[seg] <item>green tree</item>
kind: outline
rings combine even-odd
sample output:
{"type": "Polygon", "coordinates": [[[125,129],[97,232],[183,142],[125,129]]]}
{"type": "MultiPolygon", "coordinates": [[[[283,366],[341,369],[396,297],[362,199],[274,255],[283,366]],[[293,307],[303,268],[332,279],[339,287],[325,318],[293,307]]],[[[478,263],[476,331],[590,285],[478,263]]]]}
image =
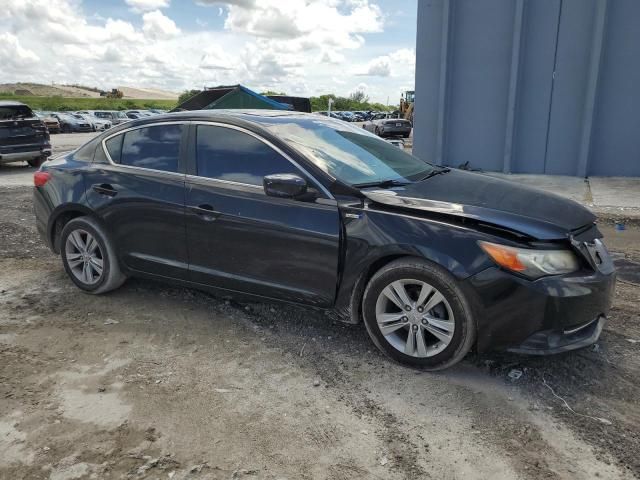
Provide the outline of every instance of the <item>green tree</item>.
{"type": "Polygon", "coordinates": [[[333,94],[327,94],[316,97],[310,97],[312,111],[324,111],[328,110],[328,106],[329,98],[333,100],[332,110],[341,111],[389,111],[398,107],[388,107],[379,103],[371,103],[369,98],[363,91],[356,91],[348,97],[340,97],[333,94]]]}
{"type": "Polygon", "coordinates": [[[349,100],[355,104],[368,104],[369,102],[369,98],[365,93],[364,91],[360,90],[359,90],[349,95],[349,100]]]}

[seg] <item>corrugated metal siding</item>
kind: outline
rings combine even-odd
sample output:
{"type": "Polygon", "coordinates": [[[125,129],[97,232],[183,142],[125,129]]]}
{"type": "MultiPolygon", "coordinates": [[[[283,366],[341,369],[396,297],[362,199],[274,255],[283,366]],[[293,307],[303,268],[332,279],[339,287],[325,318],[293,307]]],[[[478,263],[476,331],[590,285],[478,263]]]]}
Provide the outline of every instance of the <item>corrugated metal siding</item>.
{"type": "Polygon", "coordinates": [[[418,21],[414,152],[429,161],[455,166],[468,162],[471,167],[494,171],[575,175],[640,175],[640,0],[427,0],[419,2],[418,21]]]}

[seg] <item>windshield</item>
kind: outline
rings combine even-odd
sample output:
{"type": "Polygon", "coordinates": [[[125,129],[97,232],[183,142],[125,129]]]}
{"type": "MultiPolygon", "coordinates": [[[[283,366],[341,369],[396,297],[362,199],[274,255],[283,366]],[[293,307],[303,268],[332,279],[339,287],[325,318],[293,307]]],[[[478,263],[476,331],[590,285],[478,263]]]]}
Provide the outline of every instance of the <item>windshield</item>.
{"type": "Polygon", "coordinates": [[[364,130],[342,122],[320,117],[316,118],[282,117],[264,118],[262,125],[309,159],[322,170],[345,183],[352,185],[370,184],[394,181],[404,183],[423,179],[437,168],[403,151],[397,147],[364,130]]]}

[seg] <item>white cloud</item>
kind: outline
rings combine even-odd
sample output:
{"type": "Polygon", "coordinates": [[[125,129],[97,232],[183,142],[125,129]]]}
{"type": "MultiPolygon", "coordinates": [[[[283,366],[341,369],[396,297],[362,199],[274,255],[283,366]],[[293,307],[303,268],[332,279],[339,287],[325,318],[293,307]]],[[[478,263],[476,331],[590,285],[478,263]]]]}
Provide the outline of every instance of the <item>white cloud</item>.
{"type": "Polygon", "coordinates": [[[150,39],[165,39],[173,37],[180,33],[180,29],[176,26],[175,22],[158,10],[157,10],[143,14],[143,25],[142,30],[150,39]]]}
{"type": "Polygon", "coordinates": [[[367,67],[366,71],[360,74],[363,75],[376,76],[385,77],[389,77],[391,74],[391,59],[387,56],[379,57],[371,61],[367,67]]]}
{"type": "Polygon", "coordinates": [[[108,89],[121,85],[178,90],[241,83],[257,90],[268,89],[303,95],[317,95],[331,92],[345,95],[357,88],[362,78],[359,74],[368,74],[366,93],[376,100],[390,96],[397,103],[399,96],[392,84],[411,85],[415,51],[392,46],[388,55],[371,56],[365,38],[384,29],[384,16],[374,0],[247,0],[223,1],[198,0],[214,9],[201,9],[196,24],[189,30],[173,20],[171,8],[162,10],[171,0],[127,0],[127,4],[142,15],[129,22],[130,12],[110,17],[98,7],[98,14],[85,15],[81,0],[0,0],[0,82],[28,81],[84,84],[108,89]],[[222,30],[211,27],[217,22],[218,8],[222,12],[225,26],[222,30]]]}
{"type": "Polygon", "coordinates": [[[0,34],[0,65],[3,65],[3,68],[16,69],[30,69],[36,66],[36,64],[40,59],[36,53],[23,47],[20,43],[17,37],[9,33],[0,34]]]}
{"type": "Polygon", "coordinates": [[[373,59],[365,65],[358,68],[356,75],[367,76],[388,77],[401,75],[406,72],[415,73],[415,50],[409,49],[400,49],[388,55],[380,56],[373,59]]]}
{"type": "Polygon", "coordinates": [[[311,40],[318,46],[324,42],[357,47],[361,42],[355,36],[360,33],[382,32],[384,18],[379,7],[368,0],[237,0],[228,1],[208,0],[198,0],[198,4],[205,6],[226,5],[229,10],[225,25],[228,30],[269,38],[284,38],[288,39],[311,36],[311,40]]]}
{"type": "Polygon", "coordinates": [[[157,10],[157,9],[169,7],[170,1],[168,0],[125,0],[125,3],[131,7],[134,12],[141,12],[157,10]]]}

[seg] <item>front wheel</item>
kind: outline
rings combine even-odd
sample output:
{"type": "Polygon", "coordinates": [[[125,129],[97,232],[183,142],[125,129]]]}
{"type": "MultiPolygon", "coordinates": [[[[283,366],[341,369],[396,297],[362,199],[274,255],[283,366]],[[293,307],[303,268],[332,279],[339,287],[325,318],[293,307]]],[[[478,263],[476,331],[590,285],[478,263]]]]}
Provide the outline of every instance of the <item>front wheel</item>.
{"type": "Polygon", "coordinates": [[[363,302],[364,323],[373,342],[384,354],[401,363],[427,370],[440,370],[458,363],[470,350],[475,339],[475,327],[469,306],[455,278],[439,266],[417,259],[400,259],[384,267],[372,277],[364,293],[363,302]]]}
{"type": "Polygon", "coordinates": [[[88,217],[79,217],[68,222],[62,230],[61,239],[61,255],[64,267],[71,280],[81,289],[91,294],[101,294],[117,288],[127,279],[120,269],[114,248],[107,234],[95,219],[88,217]]]}

